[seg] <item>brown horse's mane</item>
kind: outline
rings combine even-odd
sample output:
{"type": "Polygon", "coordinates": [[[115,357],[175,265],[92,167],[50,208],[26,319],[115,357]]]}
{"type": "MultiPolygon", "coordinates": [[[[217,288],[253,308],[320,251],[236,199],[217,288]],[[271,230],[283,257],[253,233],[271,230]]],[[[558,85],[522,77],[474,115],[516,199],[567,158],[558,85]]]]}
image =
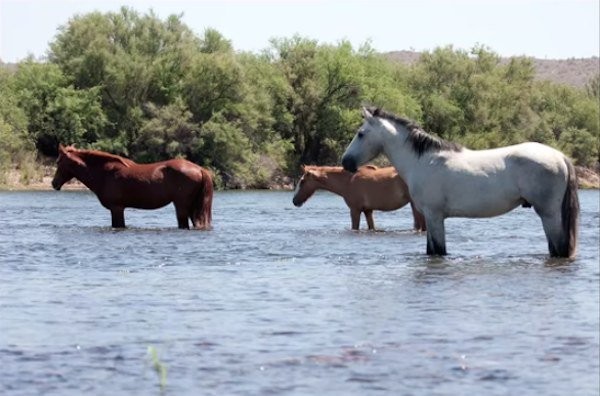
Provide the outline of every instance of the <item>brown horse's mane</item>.
{"type": "Polygon", "coordinates": [[[135,162],[129,159],[113,154],[101,151],[95,150],[89,150],[70,148],[68,152],[74,153],[87,163],[96,165],[100,164],[104,164],[108,162],[117,162],[121,164],[126,167],[130,167],[130,166],[135,164],[135,162]]]}
{"type": "Polygon", "coordinates": [[[425,131],[417,124],[410,120],[400,117],[376,107],[371,107],[367,109],[373,116],[383,118],[403,126],[408,132],[407,138],[416,154],[420,157],[426,152],[436,152],[444,150],[451,151],[462,151],[462,146],[460,145],[429,134],[425,131]]]}

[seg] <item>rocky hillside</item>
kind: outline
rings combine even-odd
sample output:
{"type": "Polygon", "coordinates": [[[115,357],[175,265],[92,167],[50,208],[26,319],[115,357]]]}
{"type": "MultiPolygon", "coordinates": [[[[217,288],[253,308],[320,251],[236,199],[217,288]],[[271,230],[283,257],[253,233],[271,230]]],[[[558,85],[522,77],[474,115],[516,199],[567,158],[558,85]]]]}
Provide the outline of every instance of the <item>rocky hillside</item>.
{"type": "MultiPolygon", "coordinates": [[[[600,58],[595,56],[590,58],[552,59],[533,59],[537,73],[537,78],[541,80],[548,80],[573,86],[583,88],[590,79],[600,72],[600,58]]],[[[416,62],[419,59],[421,52],[403,50],[384,53],[389,59],[408,64],[416,62]]],[[[0,67],[4,67],[12,71],[16,70],[17,65],[12,63],[3,63],[0,58],[0,67]]],[[[507,61],[509,57],[502,60],[507,61]]]]}
{"type": "MultiPolygon", "coordinates": [[[[585,87],[589,80],[600,72],[600,59],[596,56],[588,58],[578,58],[551,60],[553,59],[532,59],[536,68],[536,75],[539,80],[548,80],[581,88],[585,87]]],[[[420,52],[408,51],[395,51],[384,54],[390,59],[404,63],[409,64],[416,62],[420,56],[420,52]]],[[[507,57],[502,61],[508,61],[507,57]]]]}

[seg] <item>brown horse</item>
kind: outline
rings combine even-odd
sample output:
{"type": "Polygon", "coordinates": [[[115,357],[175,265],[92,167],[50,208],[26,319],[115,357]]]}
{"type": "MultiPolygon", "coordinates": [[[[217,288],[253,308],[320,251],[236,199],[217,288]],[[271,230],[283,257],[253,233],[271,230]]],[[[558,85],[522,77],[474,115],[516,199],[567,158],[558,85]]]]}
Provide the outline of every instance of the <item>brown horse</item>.
{"type": "Polygon", "coordinates": [[[52,181],[53,189],[60,190],[64,183],[75,178],[95,193],[102,205],[111,211],[112,227],[125,228],[124,209],[128,207],[143,209],[156,209],[174,202],[179,229],[189,229],[188,219],[191,219],[193,226],[198,229],[210,229],[212,214],[213,182],[209,171],[187,160],[177,159],[148,164],[138,164],[128,159],[104,152],[91,150],[80,150],[70,146],[59,145],[59,154],[56,173],[52,181]]]}
{"type": "Polygon", "coordinates": [[[372,212],[376,210],[389,211],[398,209],[410,202],[413,215],[415,229],[421,231],[426,230],[424,216],[416,210],[410,198],[406,184],[398,175],[393,167],[380,168],[368,165],[360,168],[355,174],[345,171],[342,167],[312,166],[303,166],[303,175],[297,185],[293,200],[293,204],[298,207],[311,197],[316,190],[323,189],[342,196],[350,210],[352,226],[352,230],[359,230],[360,216],[364,212],[370,231],[375,229],[372,212]]]}

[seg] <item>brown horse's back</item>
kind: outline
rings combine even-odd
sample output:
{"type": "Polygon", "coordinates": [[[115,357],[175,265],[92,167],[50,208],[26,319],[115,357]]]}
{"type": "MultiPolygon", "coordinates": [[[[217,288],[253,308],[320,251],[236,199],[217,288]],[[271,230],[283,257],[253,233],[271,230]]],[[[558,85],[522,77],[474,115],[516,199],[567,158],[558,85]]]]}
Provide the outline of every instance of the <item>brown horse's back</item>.
{"type": "Polygon", "coordinates": [[[133,164],[121,167],[115,172],[115,177],[107,179],[106,184],[99,196],[104,194],[106,199],[121,201],[122,206],[143,209],[154,209],[162,207],[172,202],[185,199],[196,192],[202,179],[201,167],[188,161],[177,159],[148,164],[133,164]]]}

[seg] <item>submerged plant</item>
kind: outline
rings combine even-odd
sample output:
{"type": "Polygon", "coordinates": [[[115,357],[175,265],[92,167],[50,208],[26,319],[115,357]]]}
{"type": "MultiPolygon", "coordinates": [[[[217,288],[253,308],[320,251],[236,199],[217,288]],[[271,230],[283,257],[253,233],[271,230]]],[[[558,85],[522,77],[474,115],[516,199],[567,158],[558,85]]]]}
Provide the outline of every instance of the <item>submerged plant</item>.
{"type": "Polygon", "coordinates": [[[156,348],[152,346],[148,346],[147,351],[151,361],[153,368],[157,374],[159,378],[159,384],[162,391],[166,387],[167,373],[167,368],[165,364],[161,362],[157,352],[156,348]]]}

